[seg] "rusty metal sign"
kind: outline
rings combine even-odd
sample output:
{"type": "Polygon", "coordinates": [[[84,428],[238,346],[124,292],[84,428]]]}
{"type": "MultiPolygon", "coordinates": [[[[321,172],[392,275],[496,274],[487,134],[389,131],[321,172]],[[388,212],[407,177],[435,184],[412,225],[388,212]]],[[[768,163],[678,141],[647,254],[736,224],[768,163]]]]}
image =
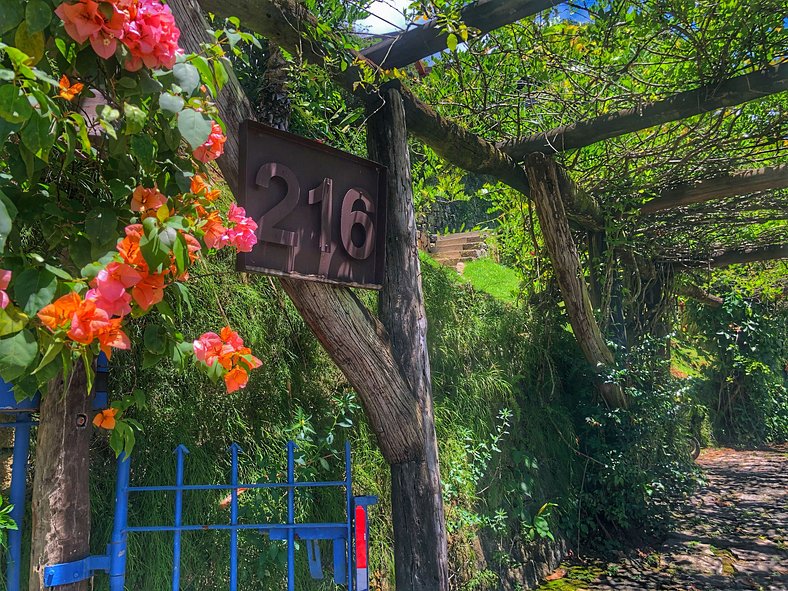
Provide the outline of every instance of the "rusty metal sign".
{"type": "Polygon", "coordinates": [[[251,253],[239,253],[237,263],[239,270],[380,290],[383,281],[386,223],[386,170],[384,166],[322,144],[251,121],[244,121],[240,130],[239,202],[258,225],[258,242],[251,253]]]}

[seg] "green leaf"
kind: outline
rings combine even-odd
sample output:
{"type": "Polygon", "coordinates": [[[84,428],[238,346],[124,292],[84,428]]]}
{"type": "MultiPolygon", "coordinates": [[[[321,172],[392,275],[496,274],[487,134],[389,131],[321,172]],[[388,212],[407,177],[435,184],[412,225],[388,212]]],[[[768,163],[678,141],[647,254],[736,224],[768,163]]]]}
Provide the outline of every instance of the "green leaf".
{"type": "Polygon", "coordinates": [[[0,117],[11,123],[21,123],[27,120],[32,114],[32,108],[26,96],[14,85],[2,85],[0,88],[0,117]]]}
{"type": "Polygon", "coordinates": [[[26,369],[32,364],[35,359],[38,352],[38,344],[32,332],[28,330],[24,330],[9,338],[0,339],[0,376],[5,381],[10,382],[25,374],[26,369]]]}
{"type": "Polygon", "coordinates": [[[192,109],[187,108],[181,111],[178,115],[178,128],[183,138],[188,142],[192,149],[195,149],[207,141],[212,128],[211,121],[207,120],[202,114],[192,109]]]}
{"type": "Polygon", "coordinates": [[[30,0],[27,5],[25,12],[25,19],[27,23],[28,29],[31,33],[42,31],[49,25],[53,12],[51,6],[46,2],[42,0],[30,0]]]}
{"type": "Polygon", "coordinates": [[[175,258],[176,266],[179,275],[187,269],[189,261],[188,254],[188,247],[182,233],[178,233],[172,249],[175,258]]]}
{"type": "Polygon", "coordinates": [[[57,277],[52,273],[44,269],[29,268],[25,270],[15,278],[13,284],[15,300],[28,316],[32,316],[45,306],[51,303],[57,290],[57,277]]]}
{"type": "Polygon", "coordinates": [[[229,79],[227,68],[232,66],[226,58],[220,58],[214,61],[214,72],[218,90],[220,91],[229,79]]]}
{"type": "Polygon", "coordinates": [[[31,374],[36,374],[45,368],[56,359],[64,347],[64,343],[59,341],[53,341],[49,346],[43,358],[36,369],[31,374]]]}
{"type": "Polygon", "coordinates": [[[143,134],[134,135],[130,140],[130,147],[132,153],[144,167],[153,163],[156,157],[156,145],[147,135],[143,134]]]}
{"type": "Polygon", "coordinates": [[[1,35],[13,29],[21,22],[24,17],[23,3],[18,0],[3,0],[0,4],[0,35],[1,35]]]}
{"type": "Polygon", "coordinates": [[[452,33],[447,36],[447,37],[446,41],[448,49],[452,51],[456,50],[457,45],[458,43],[458,39],[456,35],[452,33]]]}
{"type": "Polygon", "coordinates": [[[15,34],[14,41],[15,47],[22,51],[32,59],[27,65],[35,65],[42,59],[44,55],[45,37],[42,31],[35,32],[30,29],[27,22],[22,22],[18,27],[15,34]]]}
{"type": "Polygon", "coordinates": [[[178,113],[183,109],[185,102],[183,98],[179,96],[168,93],[162,93],[159,98],[159,106],[162,111],[173,115],[178,113]]]}
{"type": "Polygon", "coordinates": [[[212,96],[217,96],[217,90],[214,81],[214,76],[212,68],[206,58],[202,56],[196,56],[191,62],[197,69],[199,71],[202,82],[207,86],[212,96]]]}
{"type": "Polygon", "coordinates": [[[117,228],[118,224],[118,218],[116,214],[113,210],[106,208],[99,208],[89,212],[86,217],[85,224],[85,231],[92,245],[99,246],[103,246],[116,241],[118,234],[117,228]]]}
{"type": "Polygon", "coordinates": [[[6,242],[13,228],[13,222],[16,216],[17,212],[16,208],[10,200],[5,195],[1,190],[0,193],[0,254],[2,254],[4,250],[6,242]]]}
{"type": "Polygon", "coordinates": [[[124,103],[124,112],[126,123],[126,130],[129,135],[140,133],[144,127],[145,122],[147,118],[147,113],[135,105],[128,103],[124,103]]]}
{"type": "Polygon", "coordinates": [[[151,353],[147,349],[143,351],[142,369],[148,369],[154,367],[160,363],[163,358],[163,355],[151,353]]]}
{"type": "Polygon", "coordinates": [[[28,316],[24,314],[17,308],[15,306],[9,305],[4,309],[0,309],[0,337],[2,337],[19,332],[24,328],[29,320],[28,316]]]}
{"type": "Polygon", "coordinates": [[[145,329],[143,339],[145,349],[153,354],[160,355],[165,352],[167,343],[167,332],[164,327],[157,325],[148,325],[145,329]]]}
{"type": "Polygon", "coordinates": [[[55,139],[54,135],[51,131],[52,125],[52,120],[48,117],[35,114],[21,130],[21,135],[22,143],[34,154],[41,152],[42,159],[46,160],[46,157],[53,144],[55,139]]]}
{"type": "Polygon", "coordinates": [[[188,63],[178,63],[174,65],[172,72],[178,86],[180,86],[187,95],[191,95],[197,88],[200,84],[201,80],[200,73],[196,67],[188,63]]]}
{"type": "Polygon", "coordinates": [[[169,257],[170,249],[160,239],[158,233],[155,232],[145,236],[140,240],[140,249],[149,267],[152,272],[158,272],[163,266],[169,262],[169,257]]]}

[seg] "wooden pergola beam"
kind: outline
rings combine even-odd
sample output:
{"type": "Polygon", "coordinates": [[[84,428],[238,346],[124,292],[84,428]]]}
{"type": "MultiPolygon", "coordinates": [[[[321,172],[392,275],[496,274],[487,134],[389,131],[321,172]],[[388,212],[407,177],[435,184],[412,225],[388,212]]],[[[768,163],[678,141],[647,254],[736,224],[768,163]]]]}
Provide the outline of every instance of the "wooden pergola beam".
{"type": "Polygon", "coordinates": [[[734,106],[788,90],[788,62],[783,62],[760,71],[735,77],[719,83],[676,94],[660,101],[648,102],[636,107],[574,123],[523,138],[505,141],[498,144],[501,149],[517,161],[522,161],[527,154],[538,152],[560,152],[584,147],[600,141],[726,107],[734,106]]]}
{"type": "MultiPolygon", "coordinates": [[[[399,82],[392,82],[402,96],[409,132],[422,141],[448,162],[464,170],[493,177],[525,195],[530,193],[528,180],[524,169],[495,145],[474,134],[453,121],[441,116],[421,100],[405,85],[399,82]]],[[[328,49],[317,37],[319,22],[298,0],[260,0],[253,3],[246,0],[198,0],[203,10],[225,17],[237,16],[247,29],[254,30],[289,52],[317,65],[325,66],[328,57],[336,61],[336,51],[328,49]]],[[[354,62],[343,71],[335,68],[328,71],[341,86],[374,108],[382,102],[381,93],[370,93],[359,81],[366,79],[361,67],[354,62]]],[[[582,196],[575,202],[567,203],[568,216],[578,226],[593,229],[601,227],[604,218],[593,200],[582,196]]],[[[376,65],[358,52],[350,49],[349,54],[359,62],[365,63],[367,68],[377,69],[376,65]]],[[[337,38],[336,48],[343,44],[337,38]]]]}
{"type": "MultiPolygon", "coordinates": [[[[422,25],[411,28],[393,37],[380,42],[362,51],[363,55],[380,66],[387,69],[405,66],[446,49],[448,34],[442,30],[435,18],[422,25]]],[[[563,0],[479,0],[465,6],[461,12],[461,20],[467,25],[478,30],[483,34],[560,4],[563,0]]]]}
{"type": "Polygon", "coordinates": [[[784,259],[788,258],[788,244],[778,244],[767,246],[737,249],[724,252],[713,256],[709,261],[709,266],[717,268],[737,264],[784,259]]]}
{"type": "Polygon", "coordinates": [[[685,184],[662,191],[659,196],[647,202],[641,206],[641,214],[648,214],[667,209],[674,208],[721,198],[758,193],[764,191],[784,188],[788,187],[788,164],[784,164],[754,169],[739,170],[701,180],[692,184],[685,184]]]}

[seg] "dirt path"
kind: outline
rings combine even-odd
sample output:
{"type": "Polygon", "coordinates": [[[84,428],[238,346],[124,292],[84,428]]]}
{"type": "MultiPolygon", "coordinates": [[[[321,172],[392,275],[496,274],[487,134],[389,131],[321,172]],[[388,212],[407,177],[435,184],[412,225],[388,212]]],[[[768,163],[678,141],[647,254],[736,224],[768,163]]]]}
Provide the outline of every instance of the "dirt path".
{"type": "Polygon", "coordinates": [[[539,590],[636,591],[648,590],[667,591],[788,591],[788,446],[765,451],[737,451],[728,449],[706,450],[698,461],[707,474],[708,484],[695,499],[691,510],[665,542],[655,551],[607,565],[607,569],[569,569],[565,576],[544,585],[539,590]]]}

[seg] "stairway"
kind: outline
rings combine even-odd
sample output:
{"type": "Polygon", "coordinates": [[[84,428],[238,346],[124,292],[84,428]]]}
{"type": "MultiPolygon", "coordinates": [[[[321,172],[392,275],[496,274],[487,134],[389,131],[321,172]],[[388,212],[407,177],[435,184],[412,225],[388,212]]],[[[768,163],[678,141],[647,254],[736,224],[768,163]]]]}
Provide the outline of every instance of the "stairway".
{"type": "Polygon", "coordinates": [[[451,234],[437,237],[434,245],[431,245],[430,252],[437,262],[456,269],[460,264],[480,257],[485,249],[484,241],[485,233],[478,231],[451,234]]]}

